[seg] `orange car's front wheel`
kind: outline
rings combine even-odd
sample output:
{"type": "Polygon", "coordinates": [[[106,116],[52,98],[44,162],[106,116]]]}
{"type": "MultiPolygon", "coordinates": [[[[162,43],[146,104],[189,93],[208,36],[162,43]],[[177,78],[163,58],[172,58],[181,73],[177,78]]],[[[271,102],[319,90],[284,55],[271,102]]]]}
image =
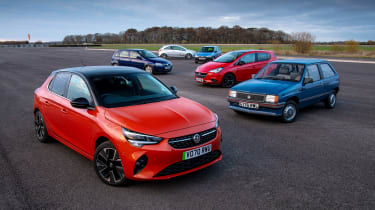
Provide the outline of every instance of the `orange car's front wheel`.
{"type": "Polygon", "coordinates": [[[94,167],[97,174],[102,181],[106,184],[116,186],[126,184],[128,181],[125,176],[123,168],[119,154],[116,149],[110,141],[106,141],[98,146],[95,152],[94,157],[94,167]]]}

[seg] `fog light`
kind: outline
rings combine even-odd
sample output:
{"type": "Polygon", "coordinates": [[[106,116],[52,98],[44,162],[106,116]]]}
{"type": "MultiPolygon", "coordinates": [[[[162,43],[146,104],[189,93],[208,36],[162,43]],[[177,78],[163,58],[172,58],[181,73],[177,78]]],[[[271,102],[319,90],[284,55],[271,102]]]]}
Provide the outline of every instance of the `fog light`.
{"type": "Polygon", "coordinates": [[[147,164],[148,160],[148,157],[145,155],[142,156],[136,161],[134,169],[134,173],[133,174],[135,175],[139,173],[147,164]]]}

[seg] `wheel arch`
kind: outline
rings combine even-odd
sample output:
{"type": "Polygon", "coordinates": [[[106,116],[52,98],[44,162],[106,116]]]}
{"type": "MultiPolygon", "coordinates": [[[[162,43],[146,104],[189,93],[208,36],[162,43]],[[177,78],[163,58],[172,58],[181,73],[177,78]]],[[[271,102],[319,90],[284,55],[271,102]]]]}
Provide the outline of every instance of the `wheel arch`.
{"type": "Polygon", "coordinates": [[[286,101],[292,100],[293,101],[297,104],[299,104],[300,101],[298,97],[296,96],[291,96],[293,97],[289,97],[286,101]]]}
{"type": "Polygon", "coordinates": [[[104,136],[99,136],[96,140],[94,146],[94,152],[98,146],[103,143],[107,141],[110,141],[109,138],[108,138],[104,136]]]}

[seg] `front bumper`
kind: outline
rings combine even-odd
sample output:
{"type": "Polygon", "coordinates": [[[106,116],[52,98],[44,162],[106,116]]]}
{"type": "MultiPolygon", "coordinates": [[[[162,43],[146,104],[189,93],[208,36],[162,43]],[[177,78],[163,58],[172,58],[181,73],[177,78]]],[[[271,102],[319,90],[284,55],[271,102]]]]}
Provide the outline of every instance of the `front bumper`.
{"type": "Polygon", "coordinates": [[[197,76],[197,74],[195,74],[195,81],[199,83],[208,84],[217,84],[215,85],[221,84],[222,78],[223,76],[221,74],[209,72],[204,76],[197,76]]]}
{"type": "Polygon", "coordinates": [[[176,149],[169,145],[168,140],[170,138],[188,135],[200,132],[215,127],[211,122],[207,125],[203,125],[176,131],[168,133],[160,143],[155,145],[146,145],[140,148],[129,145],[129,143],[125,142],[123,151],[120,147],[120,155],[123,165],[125,176],[130,179],[137,180],[158,180],[167,179],[186,174],[202,169],[215,163],[221,160],[222,156],[221,151],[221,129],[217,127],[217,134],[215,138],[203,144],[183,149],[176,149]],[[211,152],[201,156],[183,161],[183,152],[191,150],[205,146],[211,144],[211,152]],[[135,165],[138,159],[145,155],[147,155],[148,161],[145,167],[137,173],[135,173],[135,165]]]}
{"type": "Polygon", "coordinates": [[[157,72],[171,72],[173,68],[173,65],[154,65],[153,68],[154,71],[157,72]]]}
{"type": "Polygon", "coordinates": [[[200,62],[198,61],[203,62],[212,61],[213,59],[213,57],[206,57],[200,56],[196,56],[195,59],[195,61],[200,62]]]}
{"type": "Polygon", "coordinates": [[[284,102],[278,103],[273,103],[255,102],[241,99],[237,99],[232,97],[227,98],[230,104],[229,107],[230,108],[234,110],[248,113],[253,114],[265,115],[272,116],[280,116],[282,115],[282,111],[285,105],[285,103],[284,102]],[[247,108],[239,106],[239,102],[245,102],[257,104],[260,105],[258,109],[247,108]]]}

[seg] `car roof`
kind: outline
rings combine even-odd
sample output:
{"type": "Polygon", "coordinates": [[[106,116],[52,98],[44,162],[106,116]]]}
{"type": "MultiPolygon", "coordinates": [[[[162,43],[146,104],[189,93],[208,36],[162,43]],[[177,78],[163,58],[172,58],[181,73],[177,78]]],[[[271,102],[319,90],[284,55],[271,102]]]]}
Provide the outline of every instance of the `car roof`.
{"type": "Polygon", "coordinates": [[[274,53],[272,51],[266,50],[262,50],[251,49],[247,50],[240,50],[230,51],[233,52],[240,52],[244,53],[249,52],[263,52],[274,53]]]}
{"type": "Polygon", "coordinates": [[[120,51],[139,51],[144,50],[146,49],[120,49],[120,51]]]}
{"type": "Polygon", "coordinates": [[[304,64],[306,65],[316,63],[328,63],[328,61],[327,60],[319,59],[288,59],[284,60],[279,60],[271,62],[273,63],[289,63],[304,64]]]}
{"type": "Polygon", "coordinates": [[[65,72],[69,72],[76,73],[82,75],[86,77],[91,77],[107,75],[115,75],[121,73],[144,73],[144,71],[137,68],[132,67],[116,66],[84,66],[82,67],[76,67],[61,69],[52,72],[52,73],[65,72]]]}
{"type": "Polygon", "coordinates": [[[214,46],[208,45],[206,46],[202,46],[202,48],[205,47],[217,47],[219,46],[214,46]]]}

